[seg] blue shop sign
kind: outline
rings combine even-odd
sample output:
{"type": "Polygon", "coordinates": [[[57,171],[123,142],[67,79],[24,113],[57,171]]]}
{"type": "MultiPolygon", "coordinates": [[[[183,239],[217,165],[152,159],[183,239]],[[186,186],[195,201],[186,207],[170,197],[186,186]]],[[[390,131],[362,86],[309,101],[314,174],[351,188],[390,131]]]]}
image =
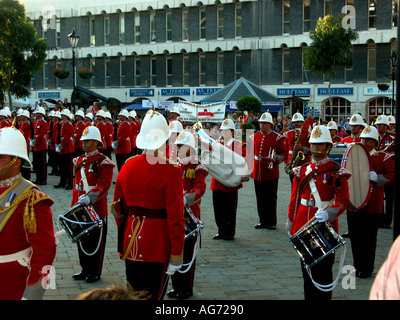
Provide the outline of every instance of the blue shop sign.
{"type": "Polygon", "coordinates": [[[277,95],[280,96],[292,96],[294,91],[294,95],[297,96],[310,96],[311,92],[311,89],[309,88],[278,88],[277,91],[277,95]]]}
{"type": "Polygon", "coordinates": [[[154,96],[154,89],[130,89],[129,92],[130,97],[137,97],[150,96],[154,96]]]}
{"type": "MultiPolygon", "coordinates": [[[[347,87],[343,87],[341,88],[332,88],[330,89],[331,93],[331,95],[353,95],[354,93],[354,89],[352,86],[351,88],[347,87]]],[[[317,94],[320,95],[329,95],[329,91],[328,88],[318,88],[317,94]]]]}
{"type": "Polygon", "coordinates": [[[197,88],[196,91],[196,95],[201,96],[207,96],[212,94],[216,92],[222,88],[197,88]]]}
{"type": "Polygon", "coordinates": [[[51,99],[49,98],[55,99],[59,99],[61,97],[61,93],[59,92],[38,92],[38,98],[41,99],[51,99]]]}
{"type": "Polygon", "coordinates": [[[161,96],[189,96],[190,94],[190,88],[180,88],[176,89],[161,89],[161,96]]]}

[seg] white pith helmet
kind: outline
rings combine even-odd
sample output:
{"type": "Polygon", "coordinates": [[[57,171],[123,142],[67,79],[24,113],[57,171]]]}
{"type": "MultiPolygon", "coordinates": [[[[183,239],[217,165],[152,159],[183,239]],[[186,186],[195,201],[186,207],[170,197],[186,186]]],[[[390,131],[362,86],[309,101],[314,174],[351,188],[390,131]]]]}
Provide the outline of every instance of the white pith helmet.
{"type": "Polygon", "coordinates": [[[331,120],[332,121],[328,122],[327,127],[329,130],[338,130],[338,127],[335,121],[331,120]]]}
{"type": "Polygon", "coordinates": [[[180,115],[179,108],[175,106],[171,108],[169,112],[172,113],[178,113],[176,114],[180,115]]]}
{"type": "Polygon", "coordinates": [[[259,120],[259,122],[264,122],[268,123],[273,124],[273,120],[272,115],[268,112],[264,112],[261,116],[259,120]]]}
{"type": "Polygon", "coordinates": [[[0,112],[0,116],[3,116],[7,118],[7,112],[3,109],[1,109],[0,112]]]}
{"type": "Polygon", "coordinates": [[[78,110],[75,114],[75,116],[79,116],[83,118],[85,117],[84,112],[82,110],[78,110]]]}
{"type": "Polygon", "coordinates": [[[17,115],[18,117],[23,116],[27,117],[28,119],[30,118],[30,114],[28,110],[24,110],[22,111],[17,115]]]}
{"type": "Polygon", "coordinates": [[[6,127],[1,129],[0,130],[0,154],[6,155],[15,156],[24,160],[22,166],[28,168],[33,167],[27,153],[27,146],[26,141],[21,131],[15,128],[11,127],[6,127]]]}
{"type": "Polygon", "coordinates": [[[73,115],[72,114],[69,110],[70,109],[63,109],[60,114],[61,116],[63,115],[67,117],[72,120],[73,119],[73,115]]]}
{"type": "Polygon", "coordinates": [[[292,117],[291,121],[293,122],[297,122],[299,121],[304,122],[304,118],[302,114],[297,112],[298,113],[295,113],[292,117]]]}
{"type": "Polygon", "coordinates": [[[34,112],[34,113],[38,113],[44,115],[46,115],[45,109],[42,107],[38,107],[34,112]]]}
{"type": "Polygon", "coordinates": [[[98,116],[105,118],[105,112],[103,110],[99,110],[96,115],[96,117],[100,117],[98,116]]]}
{"type": "Polygon", "coordinates": [[[135,110],[131,110],[129,113],[129,117],[136,118],[137,115],[135,110]]]}
{"type": "Polygon", "coordinates": [[[56,111],[54,115],[54,117],[58,117],[57,118],[61,119],[61,115],[60,111],[56,111]]]}
{"type": "Polygon", "coordinates": [[[375,123],[375,125],[382,124],[387,125],[389,127],[390,125],[389,124],[388,117],[385,115],[379,115],[376,120],[375,123]]]}
{"type": "Polygon", "coordinates": [[[196,149],[195,143],[195,139],[192,133],[191,133],[187,131],[182,131],[178,136],[175,142],[176,145],[186,145],[194,149],[196,149]]]}
{"type": "Polygon", "coordinates": [[[180,121],[174,120],[169,123],[169,129],[171,133],[181,133],[179,132],[183,131],[183,126],[180,121]]]}
{"type": "Polygon", "coordinates": [[[220,130],[224,130],[228,129],[235,130],[235,126],[234,122],[230,119],[225,119],[222,123],[220,129],[220,130]]]}
{"type": "Polygon", "coordinates": [[[108,111],[105,112],[105,117],[111,120],[112,120],[112,117],[110,112],[108,111]]]}
{"type": "Polygon", "coordinates": [[[166,120],[163,115],[154,110],[149,110],[146,114],[143,120],[140,131],[136,139],[136,144],[139,149],[151,150],[155,150],[159,148],[167,141],[170,136],[170,132],[168,124],[166,120]]]}
{"type": "Polygon", "coordinates": [[[328,128],[326,126],[320,125],[315,125],[311,133],[311,136],[309,140],[309,143],[328,143],[332,145],[333,145],[331,135],[328,128]]]}
{"type": "Polygon", "coordinates": [[[81,141],[88,140],[94,140],[99,142],[98,147],[98,148],[102,148],[103,146],[100,130],[97,127],[93,126],[89,126],[85,128],[82,134],[81,141]]]}
{"type": "Polygon", "coordinates": [[[360,136],[360,138],[370,138],[375,140],[377,144],[378,142],[379,144],[379,134],[376,127],[368,125],[362,132],[360,136]]]}
{"type": "Polygon", "coordinates": [[[390,115],[389,117],[388,115],[388,120],[389,124],[396,124],[396,120],[394,116],[390,115]]]}
{"type": "Polygon", "coordinates": [[[364,122],[365,123],[361,115],[357,114],[354,114],[351,118],[349,122],[350,127],[352,125],[359,125],[364,126],[364,122]]]}
{"type": "Polygon", "coordinates": [[[125,109],[124,109],[120,111],[118,115],[125,116],[128,120],[129,114],[129,112],[125,109]]]}
{"type": "Polygon", "coordinates": [[[88,118],[91,120],[93,120],[93,114],[91,112],[87,112],[89,113],[86,113],[85,118],[87,117],[88,118]]]}

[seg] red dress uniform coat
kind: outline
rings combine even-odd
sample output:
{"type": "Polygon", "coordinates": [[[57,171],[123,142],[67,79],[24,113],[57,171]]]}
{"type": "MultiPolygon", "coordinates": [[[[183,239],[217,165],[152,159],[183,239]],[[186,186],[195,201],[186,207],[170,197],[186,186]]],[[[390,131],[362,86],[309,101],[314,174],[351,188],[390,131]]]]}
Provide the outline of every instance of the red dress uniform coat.
{"type": "Polygon", "coordinates": [[[358,136],[354,136],[353,135],[349,136],[341,140],[341,144],[350,143],[361,142],[361,139],[359,135],[358,136]]]}
{"type": "Polygon", "coordinates": [[[333,137],[332,138],[332,142],[335,143],[341,143],[342,139],[342,138],[336,135],[333,137]]]}
{"type": "Polygon", "coordinates": [[[131,147],[133,150],[136,146],[137,127],[136,122],[137,121],[131,121],[133,122],[130,122],[131,129],[131,133],[130,138],[131,147]]]}
{"type": "Polygon", "coordinates": [[[153,163],[156,159],[147,160],[147,154],[141,154],[126,162],[119,173],[116,181],[114,195],[113,212],[116,218],[116,222],[119,228],[125,222],[123,229],[123,252],[120,252],[122,259],[126,252],[126,258],[133,261],[167,263],[175,260],[175,265],[181,265],[183,258],[183,251],[185,231],[184,227],[185,223],[183,212],[183,170],[169,163],[153,163]],[[123,207],[128,214],[134,207],[157,210],[166,210],[166,217],[138,217],[130,214],[125,219],[118,207],[123,207]],[[114,204],[118,201],[118,206],[114,204]]]}
{"type": "Polygon", "coordinates": [[[283,136],[273,131],[271,131],[265,134],[261,132],[256,133],[252,138],[252,150],[251,154],[254,154],[254,161],[252,175],[252,179],[260,181],[275,179],[279,179],[279,163],[275,162],[272,169],[268,169],[270,162],[267,158],[271,152],[275,151],[275,156],[281,156],[286,158],[288,153],[286,147],[283,136]]]}
{"type": "Polygon", "coordinates": [[[106,147],[111,147],[111,145],[113,137],[114,129],[113,125],[111,121],[107,122],[106,123],[107,133],[105,137],[105,139],[106,147]]]}
{"type": "Polygon", "coordinates": [[[117,134],[117,139],[116,141],[118,144],[117,148],[114,149],[115,154],[126,154],[130,153],[131,149],[130,139],[131,131],[131,127],[128,121],[123,121],[125,122],[120,122],[118,123],[117,134]]]}
{"type": "Polygon", "coordinates": [[[58,122],[53,122],[52,126],[52,130],[49,129],[48,138],[48,149],[51,150],[55,150],[56,148],[57,143],[58,139],[58,134],[60,123],[58,122]]]}
{"type": "Polygon", "coordinates": [[[379,140],[379,150],[381,151],[385,150],[386,153],[390,153],[394,154],[395,152],[395,142],[394,144],[395,139],[395,135],[388,131],[388,132],[381,137],[380,135],[379,140]],[[384,149],[388,148],[387,149],[387,150],[384,149]]]}
{"type": "MultiPolygon", "coordinates": [[[[284,133],[286,137],[285,142],[286,142],[286,146],[288,153],[285,163],[288,163],[293,153],[294,145],[296,141],[299,134],[299,133],[294,130],[289,131],[284,133]]],[[[299,143],[303,148],[305,147],[309,149],[310,147],[309,142],[308,142],[310,138],[310,132],[303,129],[302,129],[299,143]]],[[[307,163],[311,161],[311,156],[310,152],[304,154],[306,159],[298,161],[297,165],[300,166],[307,163]]]]}
{"type": "Polygon", "coordinates": [[[0,123],[0,129],[6,127],[10,127],[10,123],[9,123],[8,119],[4,119],[6,120],[1,120],[0,123]]]}
{"type": "Polygon", "coordinates": [[[18,121],[18,127],[24,136],[25,140],[27,144],[27,151],[30,151],[30,145],[31,133],[31,129],[29,121],[18,121]]]}
{"type": "Polygon", "coordinates": [[[60,126],[61,124],[60,135],[60,143],[62,147],[62,149],[60,153],[61,154],[73,153],[74,151],[74,144],[72,139],[74,132],[74,127],[70,122],[66,121],[61,121],[60,126]]]}
{"type": "Polygon", "coordinates": [[[36,140],[36,145],[31,150],[36,151],[47,150],[47,143],[46,136],[48,132],[49,129],[49,125],[45,120],[41,119],[34,122],[34,136],[32,139],[36,140]]]}
{"type": "Polygon", "coordinates": [[[103,145],[103,147],[101,148],[98,149],[100,150],[104,150],[106,146],[106,138],[108,131],[106,124],[103,120],[102,122],[97,122],[95,126],[99,129],[103,145]]]}
{"type": "Polygon", "coordinates": [[[108,215],[107,198],[107,194],[111,186],[115,164],[109,158],[97,151],[72,159],[75,173],[74,180],[72,200],[71,207],[77,203],[80,196],[85,194],[89,191],[92,191],[88,194],[94,209],[99,216],[100,217],[104,217],[108,215]],[[81,173],[83,169],[84,174],[81,173]]]}
{"type": "MultiPolygon", "coordinates": [[[[311,203],[315,203],[315,199],[311,191],[309,184],[304,180],[307,174],[311,171],[318,193],[322,203],[321,210],[329,201],[334,200],[330,207],[336,209],[336,218],[347,209],[349,201],[349,189],[347,180],[351,176],[350,172],[335,163],[329,159],[327,162],[316,166],[312,161],[310,164],[294,168],[294,176],[291,197],[288,209],[288,220],[293,223],[290,232],[291,236],[297,232],[313,217],[319,208],[312,206],[307,206],[307,201],[311,201],[311,203]],[[335,165],[338,167],[333,169],[335,165]]],[[[330,222],[335,231],[338,232],[338,220],[336,219],[330,222]]]]}
{"type": "Polygon", "coordinates": [[[82,136],[82,134],[85,128],[86,127],[84,122],[81,120],[82,121],[77,121],[74,125],[74,132],[73,136],[74,146],[75,149],[82,149],[82,141],[80,140],[82,136]]]}
{"type": "MultiPolygon", "coordinates": [[[[17,207],[0,232],[0,256],[4,256],[14,254],[31,247],[29,267],[17,261],[12,261],[4,263],[0,263],[0,300],[8,299],[17,300],[21,300],[26,286],[32,286],[38,284],[41,280],[49,271],[56,254],[56,249],[52,213],[50,208],[53,204],[53,200],[43,193],[36,186],[30,191],[32,196],[18,203],[18,197],[16,197],[9,208],[12,209],[14,203],[17,207]],[[24,229],[24,216],[26,205],[29,200],[29,211],[32,204],[33,206],[36,230],[24,229]]],[[[5,187],[0,187],[0,194],[3,194],[10,186],[5,187]]],[[[3,215],[7,215],[6,211],[3,215]]]]}
{"type": "MultiPolygon", "coordinates": [[[[233,139],[227,143],[223,142],[221,143],[231,150],[232,150],[241,155],[248,161],[247,152],[247,150],[245,144],[244,144],[238,140],[234,139],[233,139]]],[[[213,177],[211,181],[210,191],[219,190],[225,192],[231,192],[240,189],[243,185],[241,184],[235,187],[229,187],[224,185],[213,177]]]]}

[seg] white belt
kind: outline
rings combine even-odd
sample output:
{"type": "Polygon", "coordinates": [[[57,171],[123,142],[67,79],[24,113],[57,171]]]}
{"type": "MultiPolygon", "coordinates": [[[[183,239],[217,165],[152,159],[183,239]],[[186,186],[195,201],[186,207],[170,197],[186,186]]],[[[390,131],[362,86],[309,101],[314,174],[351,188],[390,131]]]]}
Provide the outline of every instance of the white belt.
{"type": "MultiPolygon", "coordinates": [[[[305,206],[309,207],[313,207],[318,208],[316,207],[315,206],[315,201],[311,199],[309,200],[302,198],[301,197],[300,203],[305,206]]],[[[334,201],[334,199],[333,199],[329,201],[322,201],[320,202],[321,206],[321,208],[324,208],[326,206],[331,206],[334,201]]]]}
{"type": "Polygon", "coordinates": [[[17,261],[21,264],[25,266],[29,266],[30,254],[32,250],[32,247],[28,247],[28,248],[13,254],[5,255],[0,255],[0,263],[6,263],[10,262],[17,261]]]}

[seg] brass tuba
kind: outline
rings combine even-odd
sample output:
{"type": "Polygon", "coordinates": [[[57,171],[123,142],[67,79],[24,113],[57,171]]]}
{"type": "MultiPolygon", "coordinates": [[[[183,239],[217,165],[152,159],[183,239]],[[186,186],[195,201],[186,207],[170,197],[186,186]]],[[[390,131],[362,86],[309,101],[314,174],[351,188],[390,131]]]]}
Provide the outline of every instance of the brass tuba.
{"type": "MultiPolygon", "coordinates": [[[[297,151],[293,150],[293,152],[285,169],[285,172],[288,174],[292,174],[293,172],[293,168],[297,166],[297,165],[300,160],[304,160],[305,156],[303,151],[297,151]]],[[[298,132],[298,135],[295,142],[294,146],[295,146],[299,143],[301,135],[301,129],[295,129],[296,132],[298,132]]]]}

